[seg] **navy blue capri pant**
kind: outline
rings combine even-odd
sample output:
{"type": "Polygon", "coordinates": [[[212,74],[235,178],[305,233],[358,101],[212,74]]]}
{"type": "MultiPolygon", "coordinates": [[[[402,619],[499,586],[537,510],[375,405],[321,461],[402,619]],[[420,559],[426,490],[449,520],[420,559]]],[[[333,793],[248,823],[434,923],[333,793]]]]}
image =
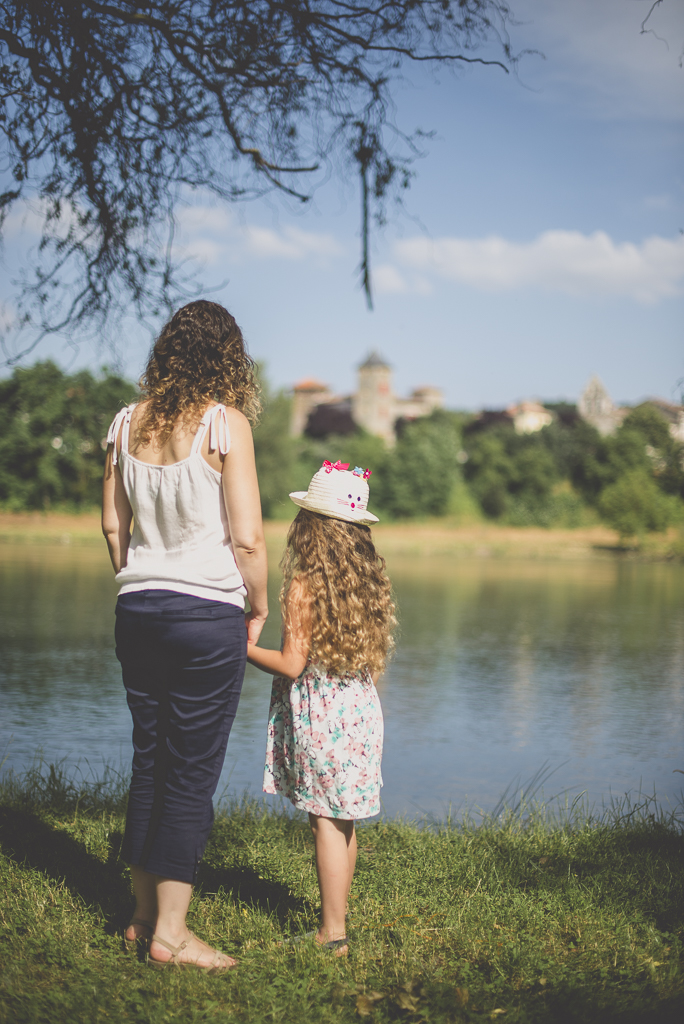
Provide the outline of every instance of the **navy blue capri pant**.
{"type": "Polygon", "coordinates": [[[125,860],[151,873],[178,881],[194,883],[213,820],[213,798],[223,765],[229,733],[237,710],[246,664],[247,637],[243,610],[236,606],[169,591],[147,590],[120,595],[116,609],[116,653],[120,662],[133,724],[133,769],[122,854],[125,860]]]}

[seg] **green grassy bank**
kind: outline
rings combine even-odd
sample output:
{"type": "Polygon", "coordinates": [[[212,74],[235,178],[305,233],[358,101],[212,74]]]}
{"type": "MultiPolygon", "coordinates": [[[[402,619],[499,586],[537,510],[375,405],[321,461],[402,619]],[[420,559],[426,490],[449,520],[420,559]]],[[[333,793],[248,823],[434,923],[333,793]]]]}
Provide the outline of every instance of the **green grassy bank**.
{"type": "Polygon", "coordinates": [[[684,840],[681,816],[661,812],[648,800],[641,807],[615,808],[598,818],[576,810],[555,821],[545,810],[499,816],[496,821],[425,827],[398,821],[380,821],[359,828],[359,865],[353,888],[349,926],[351,953],[346,961],[309,947],[280,946],[283,939],[312,927],[317,917],[317,892],[309,831],[305,821],[246,801],[218,814],[191,909],[192,926],[201,936],[239,958],[239,970],[217,978],[189,970],[153,971],[120,950],[118,935],[132,910],[127,869],[119,859],[124,806],[120,786],[69,783],[58,771],[37,770],[21,779],[6,775],[0,794],[1,951],[0,1018],[3,1022],[182,1022],[186,1024],[227,1021],[261,1024],[370,1021],[641,1022],[681,1023],[684,1013],[684,840]]]}

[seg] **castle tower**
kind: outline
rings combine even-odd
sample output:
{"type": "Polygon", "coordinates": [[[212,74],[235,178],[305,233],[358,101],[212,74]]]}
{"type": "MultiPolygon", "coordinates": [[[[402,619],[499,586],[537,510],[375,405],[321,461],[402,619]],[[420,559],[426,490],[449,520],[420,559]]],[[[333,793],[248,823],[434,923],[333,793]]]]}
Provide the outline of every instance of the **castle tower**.
{"type": "Polygon", "coordinates": [[[394,423],[396,417],[395,400],[392,389],[391,368],[376,352],[372,352],[366,360],[358,369],[358,388],[353,400],[352,414],[355,422],[370,433],[382,437],[389,445],[395,442],[394,423]]]}
{"type": "Polygon", "coordinates": [[[620,412],[615,406],[603,384],[597,376],[593,376],[587,385],[578,402],[577,408],[580,415],[584,420],[596,428],[603,437],[614,433],[623,418],[620,412]]]}
{"type": "Polygon", "coordinates": [[[325,402],[329,402],[333,397],[328,386],[311,378],[307,378],[294,386],[290,430],[291,436],[296,437],[302,436],[311,412],[315,407],[325,402]]]}

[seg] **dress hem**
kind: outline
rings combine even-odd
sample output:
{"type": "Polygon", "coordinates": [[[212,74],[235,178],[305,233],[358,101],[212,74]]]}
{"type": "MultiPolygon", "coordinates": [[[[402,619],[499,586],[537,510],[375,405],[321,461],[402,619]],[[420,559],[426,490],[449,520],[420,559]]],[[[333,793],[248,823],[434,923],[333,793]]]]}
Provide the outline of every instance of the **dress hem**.
{"type": "Polygon", "coordinates": [[[274,784],[271,788],[267,788],[265,784],[262,788],[263,792],[272,795],[282,796],[289,800],[296,809],[314,814],[319,817],[324,817],[339,820],[361,820],[379,815],[382,809],[380,806],[375,810],[369,811],[365,809],[361,809],[362,813],[355,814],[345,813],[337,814],[329,807],[325,807],[316,801],[310,800],[297,800],[284,791],[279,789],[274,784]],[[316,808],[319,810],[324,810],[329,813],[323,814],[318,814],[316,808]]]}

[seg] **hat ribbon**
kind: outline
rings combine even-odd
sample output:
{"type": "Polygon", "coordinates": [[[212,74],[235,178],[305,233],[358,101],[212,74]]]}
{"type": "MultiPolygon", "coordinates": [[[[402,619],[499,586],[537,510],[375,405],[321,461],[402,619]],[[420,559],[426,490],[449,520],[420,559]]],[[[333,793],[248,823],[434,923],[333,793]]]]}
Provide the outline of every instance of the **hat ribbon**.
{"type": "Polygon", "coordinates": [[[346,471],[349,467],[349,463],[343,465],[339,460],[334,464],[327,460],[324,460],[323,467],[328,474],[334,469],[341,471],[346,471]]]}

